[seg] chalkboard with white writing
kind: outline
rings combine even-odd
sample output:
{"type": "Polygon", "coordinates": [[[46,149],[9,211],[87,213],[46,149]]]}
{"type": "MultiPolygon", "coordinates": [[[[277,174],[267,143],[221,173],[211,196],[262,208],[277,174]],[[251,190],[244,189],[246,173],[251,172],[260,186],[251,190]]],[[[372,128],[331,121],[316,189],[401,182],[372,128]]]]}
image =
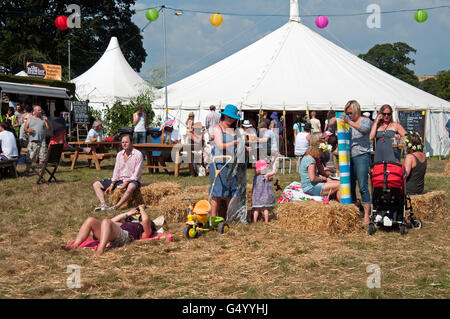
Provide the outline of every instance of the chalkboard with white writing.
{"type": "Polygon", "coordinates": [[[426,116],[426,110],[398,110],[398,118],[399,122],[407,132],[411,131],[416,132],[422,137],[423,141],[425,141],[426,116]]]}
{"type": "Polygon", "coordinates": [[[89,117],[88,107],[88,103],[84,101],[73,101],[72,104],[74,115],[74,123],[79,124],[90,124],[89,117]]]}

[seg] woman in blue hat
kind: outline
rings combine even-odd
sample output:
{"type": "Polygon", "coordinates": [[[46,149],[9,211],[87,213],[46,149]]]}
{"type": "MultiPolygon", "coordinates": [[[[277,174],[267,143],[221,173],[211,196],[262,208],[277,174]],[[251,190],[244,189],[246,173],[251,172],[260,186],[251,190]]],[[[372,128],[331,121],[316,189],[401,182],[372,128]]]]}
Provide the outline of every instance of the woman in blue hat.
{"type": "MultiPolygon", "coordinates": [[[[229,155],[234,156],[237,144],[238,144],[238,137],[236,127],[236,123],[239,118],[237,106],[230,104],[228,104],[222,112],[218,112],[221,114],[221,119],[220,123],[214,126],[212,131],[213,145],[211,155],[211,159],[215,156],[229,155]]],[[[217,178],[216,183],[211,196],[211,216],[218,216],[218,211],[220,200],[224,199],[226,202],[227,208],[235,190],[237,190],[237,175],[227,179],[228,171],[231,165],[226,165],[217,178]]],[[[217,170],[220,170],[224,165],[226,160],[222,159],[215,161],[217,170]]],[[[211,186],[215,176],[215,170],[213,162],[210,166],[210,170],[211,186]]]]}

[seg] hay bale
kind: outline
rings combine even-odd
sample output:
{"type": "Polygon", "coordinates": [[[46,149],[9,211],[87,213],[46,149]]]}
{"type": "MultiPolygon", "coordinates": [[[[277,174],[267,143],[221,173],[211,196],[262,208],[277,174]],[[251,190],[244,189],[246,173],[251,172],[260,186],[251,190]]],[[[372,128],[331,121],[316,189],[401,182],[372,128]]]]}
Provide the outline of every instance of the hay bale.
{"type": "Polygon", "coordinates": [[[449,177],[450,177],[450,160],[446,165],[444,172],[444,176],[449,177]]]}
{"type": "Polygon", "coordinates": [[[180,193],[182,188],[180,184],[168,182],[161,182],[159,183],[154,183],[144,187],[142,186],[140,190],[143,197],[144,203],[148,206],[157,206],[162,198],[168,196],[180,193]]]}
{"type": "MultiPolygon", "coordinates": [[[[187,218],[187,209],[189,204],[189,200],[185,200],[182,198],[187,198],[192,197],[192,193],[184,191],[174,195],[165,196],[160,202],[159,200],[159,204],[156,208],[162,213],[160,214],[164,216],[166,222],[171,223],[176,223],[185,222],[187,218]]],[[[192,200],[191,202],[193,206],[195,205],[198,200],[192,200]]]]}
{"type": "MultiPolygon", "coordinates": [[[[122,204],[119,208],[120,209],[124,209],[133,208],[138,206],[144,203],[144,199],[139,189],[136,189],[133,193],[131,197],[122,204]]],[[[125,192],[127,190],[125,189],[118,189],[116,188],[112,193],[110,197],[110,202],[112,205],[116,205],[125,192]]]]}
{"type": "Polygon", "coordinates": [[[278,218],[274,221],[274,225],[298,232],[318,233],[337,234],[346,234],[354,232],[361,229],[361,221],[359,217],[359,209],[354,205],[345,205],[341,204],[336,201],[330,201],[328,205],[315,201],[295,201],[283,203],[274,210],[278,218]]]}
{"type": "Polygon", "coordinates": [[[189,196],[191,197],[201,198],[207,200],[209,195],[209,191],[210,185],[208,184],[206,185],[201,185],[193,186],[189,186],[184,189],[184,192],[192,194],[189,196]]]}
{"type": "Polygon", "coordinates": [[[414,216],[422,220],[430,220],[436,218],[443,218],[447,212],[446,205],[446,191],[433,191],[418,195],[411,195],[411,202],[414,216]]]}

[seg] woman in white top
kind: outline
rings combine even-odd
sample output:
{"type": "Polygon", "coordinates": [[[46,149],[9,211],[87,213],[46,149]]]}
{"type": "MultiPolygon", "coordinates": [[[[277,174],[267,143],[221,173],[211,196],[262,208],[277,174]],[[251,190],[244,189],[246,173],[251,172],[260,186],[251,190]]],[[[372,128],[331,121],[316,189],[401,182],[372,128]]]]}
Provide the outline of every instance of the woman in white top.
{"type": "Polygon", "coordinates": [[[308,149],[310,145],[310,139],[311,125],[310,123],[306,123],[304,127],[303,131],[297,134],[295,140],[295,153],[294,151],[297,161],[297,168],[299,168],[301,160],[304,155],[308,149]]]}
{"type": "Polygon", "coordinates": [[[135,144],[146,143],[146,117],[142,106],[138,106],[137,110],[133,115],[134,135],[133,139],[135,144]]]}

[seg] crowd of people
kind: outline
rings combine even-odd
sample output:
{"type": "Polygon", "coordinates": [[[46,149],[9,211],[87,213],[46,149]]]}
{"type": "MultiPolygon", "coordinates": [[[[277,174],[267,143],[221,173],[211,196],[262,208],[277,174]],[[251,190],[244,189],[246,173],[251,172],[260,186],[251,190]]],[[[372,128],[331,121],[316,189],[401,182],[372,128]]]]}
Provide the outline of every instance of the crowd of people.
{"type": "MultiPolygon", "coordinates": [[[[371,196],[369,188],[369,172],[373,154],[373,161],[402,161],[398,145],[403,144],[406,150],[404,165],[406,170],[406,189],[408,194],[421,194],[424,190],[424,179],[427,163],[423,142],[419,134],[407,131],[392,118],[393,108],[384,104],[373,121],[362,113],[359,103],[353,99],[345,105],[343,114],[338,118],[333,110],[328,112],[323,131],[315,112],[297,117],[292,128],[294,136],[294,151],[297,161],[297,169],[304,194],[340,200],[339,163],[337,131],[337,121],[344,121],[350,128],[351,201],[364,212],[364,224],[368,224],[371,204],[371,196]],[[356,184],[358,185],[361,200],[357,200],[356,184]]],[[[212,105],[204,124],[195,120],[194,112],[190,113],[186,122],[186,133],[183,137],[175,127],[175,119],[167,119],[161,127],[160,144],[186,143],[193,146],[194,163],[211,177],[211,216],[218,216],[221,200],[228,205],[237,188],[237,176],[229,173],[230,166],[226,166],[226,158],[220,155],[236,155],[239,142],[245,141],[245,161],[248,167],[254,163],[255,170],[252,195],[253,212],[250,219],[255,222],[261,217],[268,223],[270,209],[275,203],[272,181],[278,167],[278,157],[283,146],[285,130],[277,112],[263,113],[255,127],[248,119],[237,126],[242,117],[236,106],[229,104],[219,113],[212,105]],[[221,172],[212,186],[217,170],[221,172]],[[218,161],[211,165],[213,157],[219,157],[218,161]]],[[[123,134],[120,138],[122,149],[116,156],[113,177],[93,182],[93,189],[100,203],[96,210],[116,211],[141,185],[144,154],[133,147],[133,143],[146,143],[146,115],[140,106],[133,115],[134,134],[123,134]],[[110,206],[106,205],[105,194],[111,194],[116,188],[122,190],[122,195],[117,204],[110,206]]],[[[44,162],[48,149],[46,137],[52,129],[49,119],[44,115],[40,106],[22,108],[18,104],[15,111],[10,108],[0,123],[0,138],[2,147],[1,160],[18,158],[20,147],[27,147],[26,165],[28,171],[32,161],[44,162]]],[[[91,218],[85,221],[74,244],[63,249],[76,249],[91,231],[102,243],[96,254],[101,254],[107,246],[120,246],[151,232],[151,221],[146,217],[138,230],[125,228],[122,214],[103,222],[91,218]]],[[[97,119],[88,133],[85,141],[95,141],[103,138],[103,123],[97,119]]],[[[170,152],[163,152],[162,158],[168,162],[171,156],[170,152]]]]}

